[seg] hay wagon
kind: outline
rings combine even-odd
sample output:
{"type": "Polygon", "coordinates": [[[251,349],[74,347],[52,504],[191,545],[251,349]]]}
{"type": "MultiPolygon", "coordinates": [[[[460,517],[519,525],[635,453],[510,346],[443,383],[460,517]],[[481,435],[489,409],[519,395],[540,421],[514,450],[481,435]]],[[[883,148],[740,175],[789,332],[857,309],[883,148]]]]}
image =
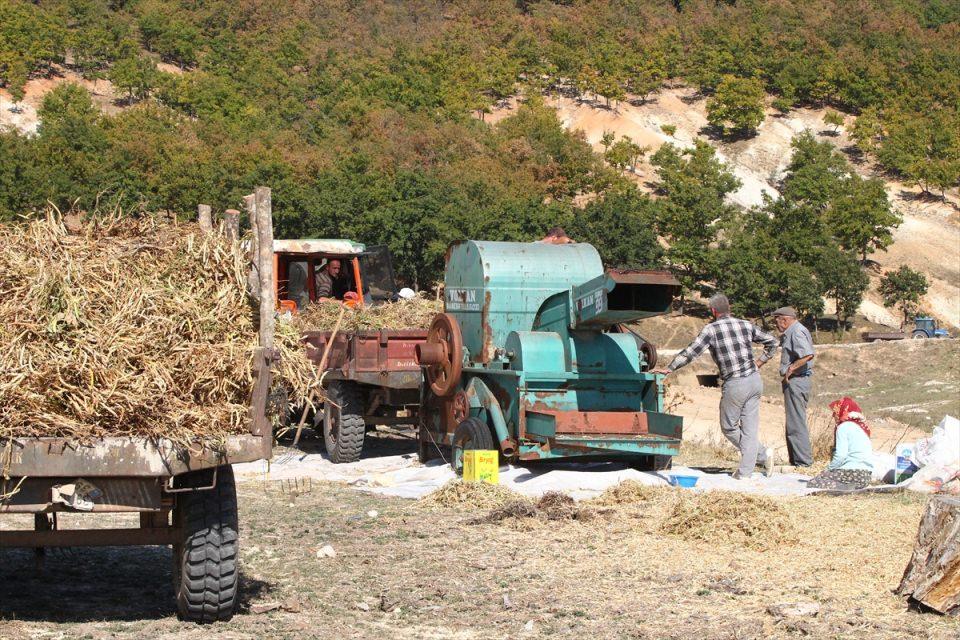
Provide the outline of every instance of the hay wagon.
{"type": "MultiPolygon", "coordinates": [[[[274,306],[259,305],[259,346],[252,349],[252,376],[247,415],[243,429],[215,444],[200,440],[188,446],[163,438],[107,436],[80,440],[58,437],[16,437],[0,440],[0,517],[9,514],[33,514],[33,529],[0,528],[0,548],[34,548],[40,556],[47,547],[171,545],[177,612],[185,620],[203,624],[232,618],[239,598],[239,551],[238,504],[232,464],[271,458],[274,430],[268,415],[272,365],[278,356],[274,344],[274,306]],[[122,528],[59,528],[59,513],[84,513],[84,520],[107,514],[139,513],[139,526],[122,528]]],[[[264,256],[254,249],[253,292],[268,300],[273,282],[272,260],[269,251],[272,233],[269,189],[259,187],[255,197],[244,198],[259,221],[260,244],[268,247],[264,256]]],[[[210,208],[200,204],[201,228],[210,229],[210,208]]],[[[236,240],[236,212],[226,218],[228,233],[236,240]]]]}
{"type": "Polygon", "coordinates": [[[228,438],[223,449],[200,446],[194,450],[177,446],[169,441],[106,436],[86,443],[59,438],[23,438],[5,442],[0,464],[6,478],[0,480],[0,514],[34,514],[34,529],[0,530],[0,548],[19,547],[41,549],[51,547],[169,545],[173,547],[173,572],[178,611],[182,619],[204,623],[231,618],[238,598],[238,509],[232,464],[270,458],[273,438],[272,427],[265,414],[271,374],[264,349],[255,351],[255,379],[249,411],[249,432],[228,438]],[[87,513],[91,518],[102,514],[139,513],[139,528],[58,529],[58,513],[87,513]]]}

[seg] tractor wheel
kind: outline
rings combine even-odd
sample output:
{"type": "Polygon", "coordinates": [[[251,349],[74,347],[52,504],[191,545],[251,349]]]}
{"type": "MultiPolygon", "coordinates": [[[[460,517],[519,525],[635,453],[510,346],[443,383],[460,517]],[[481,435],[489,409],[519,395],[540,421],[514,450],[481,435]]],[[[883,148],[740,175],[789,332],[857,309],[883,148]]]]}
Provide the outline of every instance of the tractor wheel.
{"type": "Polygon", "coordinates": [[[912,339],[927,339],[928,337],[927,333],[921,330],[916,330],[912,332],[912,339]]]}
{"type": "Polygon", "coordinates": [[[497,450],[492,433],[487,424],[478,418],[472,417],[461,422],[455,430],[451,454],[451,465],[458,476],[463,474],[463,452],[467,450],[497,450]]]}
{"type": "Polygon", "coordinates": [[[362,450],[365,436],[364,407],[364,398],[361,389],[353,381],[331,381],[327,391],[329,402],[324,403],[323,433],[327,453],[333,463],[347,463],[359,460],[362,450]]]}
{"type": "MultiPolygon", "coordinates": [[[[182,532],[181,542],[175,546],[173,555],[175,586],[178,614],[182,620],[203,624],[229,620],[234,614],[238,600],[238,565],[239,549],[237,499],[232,466],[227,465],[217,468],[215,486],[211,489],[176,494],[174,521],[182,532]]],[[[177,478],[177,488],[206,487],[214,483],[214,469],[183,474],[177,478]]]]}

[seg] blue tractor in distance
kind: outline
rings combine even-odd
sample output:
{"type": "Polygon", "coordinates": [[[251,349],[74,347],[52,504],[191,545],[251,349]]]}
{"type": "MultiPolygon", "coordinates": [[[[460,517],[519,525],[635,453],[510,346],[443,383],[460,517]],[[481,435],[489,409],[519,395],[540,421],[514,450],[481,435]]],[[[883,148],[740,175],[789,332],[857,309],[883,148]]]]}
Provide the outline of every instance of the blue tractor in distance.
{"type": "Polygon", "coordinates": [[[938,323],[934,318],[928,317],[916,317],[914,320],[914,328],[911,334],[911,339],[947,338],[951,337],[947,330],[940,328],[938,323]]]}

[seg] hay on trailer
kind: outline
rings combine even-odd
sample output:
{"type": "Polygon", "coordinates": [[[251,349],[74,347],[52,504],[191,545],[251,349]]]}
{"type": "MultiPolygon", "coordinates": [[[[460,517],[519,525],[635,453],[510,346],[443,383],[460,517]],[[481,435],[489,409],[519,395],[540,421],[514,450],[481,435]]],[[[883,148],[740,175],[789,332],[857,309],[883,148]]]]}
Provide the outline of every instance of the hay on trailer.
{"type": "MultiPolygon", "coordinates": [[[[0,370],[0,438],[52,436],[86,440],[104,436],[164,437],[183,444],[204,440],[213,442],[248,429],[248,406],[252,381],[252,349],[257,346],[256,314],[244,287],[249,260],[240,247],[218,235],[201,232],[196,224],[177,225],[156,216],[90,218],[79,224],[73,219],[69,232],[58,212],[48,212],[45,218],[21,224],[0,225],[0,370]]],[[[294,346],[281,338],[279,347],[289,350],[294,346]]]]}
{"type": "MultiPolygon", "coordinates": [[[[421,295],[411,299],[353,308],[348,308],[341,323],[340,331],[428,328],[436,314],[443,311],[442,301],[421,295]]],[[[321,301],[311,304],[295,316],[293,323],[300,331],[328,331],[332,330],[343,307],[338,301],[321,301]]]]}
{"type": "Polygon", "coordinates": [[[678,500],[671,511],[660,525],[660,532],[676,535],[686,540],[694,540],[712,543],[741,545],[755,549],[762,550],[797,542],[796,528],[787,511],[779,504],[770,498],[725,491],[711,491],[697,494],[678,494],[678,500]]]}
{"type": "Polygon", "coordinates": [[[422,504],[444,507],[467,506],[480,509],[488,509],[497,507],[516,500],[519,496],[514,492],[501,486],[482,483],[465,482],[458,480],[449,482],[439,489],[421,498],[422,504]]]}

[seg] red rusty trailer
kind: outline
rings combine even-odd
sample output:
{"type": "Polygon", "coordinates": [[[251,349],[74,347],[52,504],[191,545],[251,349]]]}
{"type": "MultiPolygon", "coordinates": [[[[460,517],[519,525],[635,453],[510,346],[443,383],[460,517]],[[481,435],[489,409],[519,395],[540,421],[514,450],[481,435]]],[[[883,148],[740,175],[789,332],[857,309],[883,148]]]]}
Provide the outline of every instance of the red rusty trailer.
{"type": "MultiPolygon", "coordinates": [[[[352,462],[359,459],[367,429],[377,425],[416,424],[420,399],[421,370],[415,359],[415,347],[426,342],[427,330],[405,330],[356,331],[336,334],[329,351],[324,379],[328,401],[324,403],[322,412],[317,415],[315,424],[321,422],[327,452],[334,463],[352,462]]],[[[319,365],[332,332],[307,332],[304,337],[310,359],[319,365]]]]}

